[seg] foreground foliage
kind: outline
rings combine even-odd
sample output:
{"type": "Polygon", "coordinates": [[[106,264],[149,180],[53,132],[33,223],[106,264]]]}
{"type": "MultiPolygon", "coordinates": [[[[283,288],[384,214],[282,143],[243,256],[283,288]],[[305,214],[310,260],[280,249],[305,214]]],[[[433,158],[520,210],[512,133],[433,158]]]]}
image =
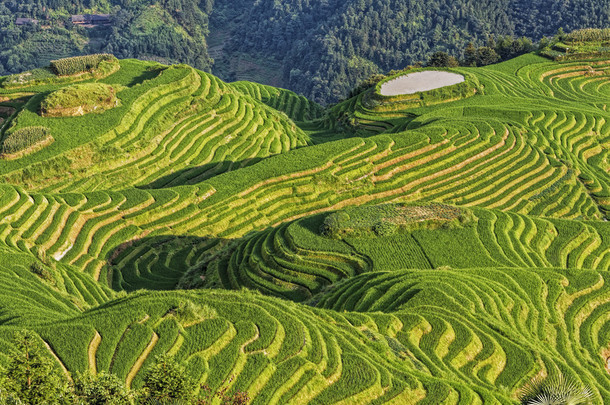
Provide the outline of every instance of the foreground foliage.
{"type": "Polygon", "coordinates": [[[524,389],[520,397],[523,404],[530,405],[579,405],[587,403],[593,395],[590,389],[586,387],[582,387],[578,382],[568,379],[561,374],[558,374],[552,377],[542,378],[538,377],[528,384],[524,389]]]}

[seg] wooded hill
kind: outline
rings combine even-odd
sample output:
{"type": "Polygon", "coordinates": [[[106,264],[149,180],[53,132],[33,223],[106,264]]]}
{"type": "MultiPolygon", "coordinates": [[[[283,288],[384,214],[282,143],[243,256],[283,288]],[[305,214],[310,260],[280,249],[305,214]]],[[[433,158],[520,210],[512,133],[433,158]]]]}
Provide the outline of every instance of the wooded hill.
{"type": "Polygon", "coordinates": [[[290,89],[324,105],[345,98],[353,88],[372,74],[403,68],[418,61],[425,62],[434,51],[445,51],[461,60],[470,41],[477,47],[486,45],[491,35],[498,41],[507,36],[518,38],[524,36],[535,42],[546,36],[553,36],[561,26],[566,31],[587,27],[603,28],[610,17],[610,1],[573,0],[499,1],[449,0],[286,0],[281,2],[268,0],[228,0],[204,1],[186,0],[126,1],[120,0],[104,1],[27,0],[0,3],[0,74],[15,73],[46,65],[49,60],[86,53],[109,52],[121,58],[133,57],[156,60],[166,63],[187,63],[197,68],[213,72],[226,81],[253,80],[290,89]],[[70,14],[111,13],[112,25],[87,29],[70,23],[70,14]],[[38,24],[14,25],[18,17],[38,18],[38,24]]]}

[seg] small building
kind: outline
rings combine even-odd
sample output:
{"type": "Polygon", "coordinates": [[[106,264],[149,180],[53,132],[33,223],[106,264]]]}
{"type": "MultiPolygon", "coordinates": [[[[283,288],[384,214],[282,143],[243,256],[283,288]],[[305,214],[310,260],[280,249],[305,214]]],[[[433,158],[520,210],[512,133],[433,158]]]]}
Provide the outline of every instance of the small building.
{"type": "Polygon", "coordinates": [[[30,18],[17,18],[15,22],[15,23],[18,26],[29,25],[36,25],[38,24],[38,20],[30,18]]]}
{"type": "Polygon", "coordinates": [[[72,15],[71,18],[71,22],[74,24],[86,24],[86,20],[85,15],[72,15]]]}
{"type": "Polygon", "coordinates": [[[71,20],[72,24],[88,26],[107,25],[111,24],[110,14],[86,14],[82,15],[71,15],[71,20]]]}

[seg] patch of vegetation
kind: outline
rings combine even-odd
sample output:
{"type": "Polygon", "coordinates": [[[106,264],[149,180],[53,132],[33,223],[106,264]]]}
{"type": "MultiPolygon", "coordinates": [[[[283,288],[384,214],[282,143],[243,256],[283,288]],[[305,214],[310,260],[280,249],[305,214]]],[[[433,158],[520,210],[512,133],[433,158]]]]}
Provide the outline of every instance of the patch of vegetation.
{"type": "Polygon", "coordinates": [[[85,83],[83,84],[77,84],[62,88],[51,93],[45,97],[41,103],[41,113],[43,116],[52,117],[77,116],[86,114],[91,112],[100,113],[108,109],[118,106],[118,101],[115,88],[111,85],[100,83],[85,83]]]}
{"type": "Polygon", "coordinates": [[[544,378],[538,377],[533,380],[524,387],[520,395],[520,400],[523,405],[582,405],[588,403],[593,395],[592,391],[578,382],[566,377],[562,374],[557,374],[553,376],[544,378]]]}
{"type": "Polygon", "coordinates": [[[86,80],[103,78],[115,72],[119,69],[119,62],[113,55],[107,54],[100,54],[98,55],[87,55],[51,61],[51,65],[47,67],[35,69],[21,73],[8,76],[1,81],[1,86],[7,90],[32,86],[37,86],[67,83],[86,80]]]}
{"type": "Polygon", "coordinates": [[[2,141],[1,148],[2,154],[9,155],[25,151],[30,148],[47,140],[52,139],[49,128],[38,126],[33,126],[31,127],[26,127],[7,133],[2,141]]]}
{"type": "Polygon", "coordinates": [[[103,62],[117,62],[117,59],[112,54],[94,54],[90,55],[79,56],[50,61],[50,68],[57,76],[68,76],[98,69],[103,62]]]}
{"type": "Polygon", "coordinates": [[[56,74],[49,68],[39,68],[24,72],[7,76],[2,82],[2,87],[6,88],[10,88],[21,87],[26,85],[30,85],[42,83],[49,82],[56,78],[56,74]]]}
{"type": "Polygon", "coordinates": [[[410,232],[417,229],[433,229],[441,227],[448,228],[468,224],[474,220],[474,216],[470,210],[444,204],[433,203],[424,205],[418,204],[414,205],[408,204],[388,204],[373,206],[350,207],[326,216],[320,228],[320,234],[332,238],[390,236],[399,232],[410,232]]]}
{"type": "Polygon", "coordinates": [[[582,60],[591,59],[598,59],[610,54],[610,30],[605,28],[603,29],[592,29],[582,29],[573,31],[566,35],[561,29],[551,42],[540,51],[541,55],[556,61],[582,60]]]}

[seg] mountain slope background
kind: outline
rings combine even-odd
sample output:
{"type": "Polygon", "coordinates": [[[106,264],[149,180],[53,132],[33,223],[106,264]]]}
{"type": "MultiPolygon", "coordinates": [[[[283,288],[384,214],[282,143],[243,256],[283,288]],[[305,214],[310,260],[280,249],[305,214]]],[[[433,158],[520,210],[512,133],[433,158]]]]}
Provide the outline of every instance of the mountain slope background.
{"type": "Polygon", "coordinates": [[[97,1],[68,2],[64,0],[42,1],[0,1],[0,74],[14,73],[48,64],[49,59],[93,52],[109,52],[123,58],[130,57],[158,60],[165,63],[183,62],[216,74],[224,80],[251,80],[290,89],[320,103],[335,102],[346,97],[351,89],[373,74],[401,68],[418,61],[424,61],[431,53],[442,50],[461,58],[468,42],[478,46],[486,44],[490,36],[525,36],[534,41],[555,34],[559,28],[570,30],[587,27],[603,27],[610,16],[610,1],[561,0],[506,0],[481,2],[472,0],[348,0],[293,0],[281,1],[227,0],[97,1]],[[69,23],[69,15],[89,12],[111,13],[114,17],[112,27],[83,28],[69,23]],[[15,26],[16,17],[38,18],[41,24],[34,26],[15,26]]]}

